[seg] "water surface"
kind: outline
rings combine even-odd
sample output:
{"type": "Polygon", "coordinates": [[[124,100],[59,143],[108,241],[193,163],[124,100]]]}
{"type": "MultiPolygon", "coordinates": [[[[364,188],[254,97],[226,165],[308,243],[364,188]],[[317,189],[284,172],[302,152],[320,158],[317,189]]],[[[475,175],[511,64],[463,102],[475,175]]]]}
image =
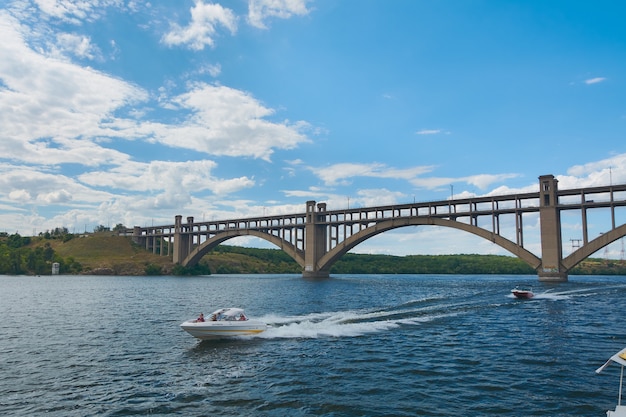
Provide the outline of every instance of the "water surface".
{"type": "Polygon", "coordinates": [[[616,404],[619,366],[610,367],[600,376],[593,372],[611,355],[626,345],[625,317],[626,277],[570,277],[570,282],[559,285],[539,283],[534,276],[345,275],[322,281],[309,281],[294,275],[218,275],[209,277],[104,277],[100,276],[0,277],[0,415],[97,416],[163,415],[208,416],[602,416],[616,404]],[[245,307],[248,316],[263,320],[273,326],[260,336],[220,341],[198,341],[180,329],[180,323],[201,313],[228,306],[245,307]],[[515,300],[508,292],[516,284],[532,284],[537,295],[533,300],[515,300]]]}

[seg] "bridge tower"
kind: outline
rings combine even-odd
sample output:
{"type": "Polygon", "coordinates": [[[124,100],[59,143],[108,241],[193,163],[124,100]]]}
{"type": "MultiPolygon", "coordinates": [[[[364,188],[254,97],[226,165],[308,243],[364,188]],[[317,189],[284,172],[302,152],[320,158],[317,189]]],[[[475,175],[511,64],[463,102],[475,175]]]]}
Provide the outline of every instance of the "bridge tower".
{"type": "Polygon", "coordinates": [[[182,215],[176,215],[175,217],[174,234],[173,263],[177,264],[181,264],[186,257],[189,251],[189,241],[190,237],[189,234],[184,234],[183,232],[182,215]]]}
{"type": "Polygon", "coordinates": [[[538,276],[540,281],[567,281],[567,270],[562,263],[562,243],[560,215],[558,208],[558,182],[553,175],[544,175],[539,177],[540,187],[540,211],[541,243],[542,252],[541,259],[541,264],[538,270],[538,276]]]}
{"type": "Polygon", "coordinates": [[[327,227],[324,222],[325,214],[320,214],[326,212],[326,203],[318,203],[316,212],[316,201],[307,201],[306,206],[305,237],[305,249],[304,247],[305,267],[303,273],[304,278],[329,278],[329,269],[321,270],[319,266],[319,261],[326,252],[327,232],[327,227]]]}

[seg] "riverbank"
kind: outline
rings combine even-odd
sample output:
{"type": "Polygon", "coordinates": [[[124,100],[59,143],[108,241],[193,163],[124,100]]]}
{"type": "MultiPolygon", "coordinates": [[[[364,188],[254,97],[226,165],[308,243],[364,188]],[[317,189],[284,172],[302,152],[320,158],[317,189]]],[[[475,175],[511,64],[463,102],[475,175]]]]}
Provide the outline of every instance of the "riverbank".
{"type": "MultiPolygon", "coordinates": [[[[19,242],[11,236],[0,240],[0,256],[14,263],[3,266],[15,268],[1,273],[16,274],[50,274],[52,262],[60,262],[63,274],[109,275],[160,275],[207,274],[269,274],[302,273],[301,267],[284,252],[277,249],[265,249],[220,245],[202,259],[198,269],[190,271],[172,263],[170,256],[162,256],[134,243],[130,237],[108,232],[75,235],[70,238],[52,239],[41,237],[24,238],[19,242]]],[[[512,256],[464,254],[454,255],[418,255],[402,256],[353,254],[349,253],[343,256],[331,269],[331,274],[504,274],[532,275],[536,272],[521,260],[512,256]]],[[[621,260],[614,260],[589,258],[571,271],[569,275],[626,275],[626,263],[621,260]]]]}

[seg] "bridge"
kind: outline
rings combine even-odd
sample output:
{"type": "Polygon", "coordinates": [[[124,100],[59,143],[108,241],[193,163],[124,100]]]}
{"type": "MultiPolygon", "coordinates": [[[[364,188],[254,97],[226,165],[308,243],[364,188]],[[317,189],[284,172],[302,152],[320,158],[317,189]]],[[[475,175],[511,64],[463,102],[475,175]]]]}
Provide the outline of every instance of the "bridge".
{"type": "Polygon", "coordinates": [[[241,236],[254,236],[270,242],[288,254],[302,267],[303,278],[328,278],[331,266],[346,253],[369,238],[390,230],[408,226],[443,226],[474,234],[504,248],[524,261],[535,270],[540,281],[568,281],[568,271],[594,253],[626,235],[626,224],[616,224],[616,209],[626,206],[626,184],[563,190],[558,190],[558,182],[553,175],[539,176],[539,191],[530,193],[446,200],[429,202],[327,211],[326,203],[307,202],[305,213],[202,222],[194,222],[194,217],[186,217],[186,224],[178,214],[173,225],[143,227],[135,226],[132,232],[133,240],[147,249],[165,256],[171,256],[174,263],[189,267],[197,264],[202,257],[218,245],[230,239],[241,236]],[[569,209],[581,212],[582,237],[576,250],[564,258],[561,224],[561,214],[569,209]],[[541,256],[535,254],[524,247],[524,219],[538,213],[540,226],[541,256]],[[589,235],[588,211],[601,208],[610,210],[611,228],[592,240],[589,235]],[[501,219],[515,218],[515,230],[509,238],[501,229],[501,219]]]}

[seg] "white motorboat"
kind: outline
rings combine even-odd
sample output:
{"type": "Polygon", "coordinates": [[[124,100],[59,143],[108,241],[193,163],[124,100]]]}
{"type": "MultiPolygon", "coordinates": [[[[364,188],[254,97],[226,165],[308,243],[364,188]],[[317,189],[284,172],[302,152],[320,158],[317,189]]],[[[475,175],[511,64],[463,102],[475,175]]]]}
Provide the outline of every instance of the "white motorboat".
{"type": "Polygon", "coordinates": [[[223,308],[213,312],[204,322],[204,317],[194,320],[190,320],[183,322],[180,326],[191,335],[202,340],[254,335],[265,331],[267,327],[266,323],[256,320],[249,320],[245,314],[243,309],[239,308],[223,308]]]}
{"type": "Polygon", "coordinates": [[[621,370],[619,388],[618,401],[615,411],[610,411],[612,410],[607,411],[607,417],[626,417],[626,405],[621,405],[622,397],[622,392],[624,377],[624,369],[626,366],[626,347],[614,355],[609,358],[605,364],[596,370],[596,373],[601,373],[612,361],[621,365],[621,370]]]}

